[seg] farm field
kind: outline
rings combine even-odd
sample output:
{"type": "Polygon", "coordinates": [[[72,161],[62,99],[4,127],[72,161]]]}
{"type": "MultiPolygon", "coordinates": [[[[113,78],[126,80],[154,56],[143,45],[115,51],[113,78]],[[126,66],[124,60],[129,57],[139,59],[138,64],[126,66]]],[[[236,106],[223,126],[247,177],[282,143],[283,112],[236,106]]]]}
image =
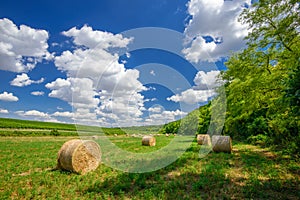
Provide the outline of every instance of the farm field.
{"type": "MultiPolygon", "coordinates": [[[[229,154],[221,153],[210,153],[203,158],[199,158],[200,147],[195,141],[180,158],[170,165],[157,171],[142,173],[128,173],[117,170],[102,164],[95,171],[81,175],[55,169],[56,165],[57,153],[64,142],[78,137],[47,136],[41,137],[37,136],[33,137],[0,137],[0,199],[300,199],[300,165],[298,161],[290,157],[274,153],[268,149],[242,143],[233,143],[233,153],[229,154]]],[[[154,151],[167,145],[175,137],[156,136],[157,142],[156,147],[141,146],[141,138],[121,136],[107,136],[111,141],[122,149],[133,152],[143,152],[154,151]]]]}
{"type": "Polygon", "coordinates": [[[116,135],[135,134],[135,133],[142,134],[153,134],[158,132],[161,126],[152,126],[136,127],[114,128],[102,128],[98,127],[69,124],[46,122],[35,121],[14,119],[6,118],[0,118],[0,136],[78,136],[78,131],[84,134],[84,132],[88,132],[88,135],[100,134],[101,133],[107,135],[111,135],[118,134],[116,135]]]}

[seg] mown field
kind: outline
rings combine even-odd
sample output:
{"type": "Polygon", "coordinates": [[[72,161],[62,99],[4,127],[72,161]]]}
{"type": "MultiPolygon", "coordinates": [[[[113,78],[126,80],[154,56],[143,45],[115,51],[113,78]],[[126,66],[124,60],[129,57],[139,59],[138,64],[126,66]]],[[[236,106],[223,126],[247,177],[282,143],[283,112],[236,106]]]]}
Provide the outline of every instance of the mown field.
{"type": "Polygon", "coordinates": [[[0,136],[77,136],[80,134],[87,131],[91,135],[98,134],[113,135],[118,134],[116,135],[135,134],[155,134],[160,130],[161,126],[152,126],[136,127],[114,128],[104,128],[98,127],[69,124],[46,122],[35,121],[14,119],[6,118],[0,118],[0,136]]]}
{"type": "MultiPolygon", "coordinates": [[[[55,169],[56,165],[57,153],[63,143],[75,137],[50,136],[20,137],[5,137],[0,137],[0,199],[300,199],[300,162],[292,157],[280,155],[267,149],[251,145],[234,142],[232,154],[219,153],[210,153],[203,158],[199,158],[200,146],[194,142],[180,158],[170,165],[157,171],[145,173],[128,173],[116,170],[103,164],[99,166],[97,170],[84,175],[80,175],[55,169]]],[[[141,146],[141,138],[123,136],[109,136],[109,139],[122,149],[134,152],[146,152],[158,149],[168,144],[174,137],[157,136],[157,147],[141,146]]]]}

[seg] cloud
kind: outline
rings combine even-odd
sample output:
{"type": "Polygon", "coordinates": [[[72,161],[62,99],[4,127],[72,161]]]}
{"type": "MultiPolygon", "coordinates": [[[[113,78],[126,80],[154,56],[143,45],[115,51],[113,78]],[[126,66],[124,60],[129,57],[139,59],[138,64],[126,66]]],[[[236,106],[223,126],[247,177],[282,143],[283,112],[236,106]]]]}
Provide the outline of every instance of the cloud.
{"type": "Polygon", "coordinates": [[[217,79],[220,73],[221,72],[217,70],[213,70],[206,73],[203,71],[199,71],[196,75],[194,79],[195,86],[194,89],[203,90],[208,89],[212,89],[220,85],[217,81],[217,79]]]}
{"type": "Polygon", "coordinates": [[[3,114],[8,114],[10,112],[6,109],[1,109],[0,107],[0,113],[3,114]]]}
{"type": "Polygon", "coordinates": [[[202,71],[199,71],[196,75],[194,79],[195,86],[180,93],[167,98],[168,101],[181,102],[183,102],[189,104],[193,104],[207,102],[210,98],[216,94],[214,89],[218,86],[221,85],[217,82],[217,78],[220,72],[221,71],[211,71],[206,73],[202,71]]]}
{"type": "Polygon", "coordinates": [[[95,106],[96,108],[99,103],[99,98],[94,97],[98,94],[94,91],[92,80],[87,78],[71,78],[63,79],[59,78],[54,81],[50,83],[46,84],[46,88],[50,89],[49,97],[52,97],[60,99],[67,102],[71,105],[77,108],[86,107],[84,108],[89,107],[94,108],[95,106]]]}
{"type": "Polygon", "coordinates": [[[0,69],[3,70],[15,72],[25,72],[30,70],[34,68],[38,62],[40,62],[44,59],[50,60],[52,56],[48,51],[48,46],[47,42],[49,35],[47,31],[43,30],[34,29],[30,27],[25,25],[21,25],[18,27],[10,20],[6,18],[0,20],[0,69]]]}
{"type": "Polygon", "coordinates": [[[14,113],[26,119],[38,120],[39,121],[53,122],[66,123],[63,121],[57,120],[56,118],[52,117],[52,115],[41,111],[35,110],[30,110],[26,111],[17,111],[14,113]]]}
{"type": "Polygon", "coordinates": [[[147,110],[150,112],[155,113],[161,113],[162,111],[162,107],[158,106],[153,106],[155,107],[151,107],[147,110]]]}
{"type": "Polygon", "coordinates": [[[208,101],[209,98],[215,94],[213,90],[199,90],[189,89],[184,91],[180,94],[177,94],[167,98],[167,100],[177,102],[183,102],[189,104],[193,104],[201,102],[205,102],[208,101]]]}
{"type": "Polygon", "coordinates": [[[22,87],[30,85],[34,83],[39,84],[43,82],[44,82],[44,78],[40,78],[42,79],[36,81],[32,80],[30,80],[30,78],[27,74],[23,73],[21,75],[17,75],[15,79],[14,79],[9,83],[13,86],[22,87]]]}
{"type": "Polygon", "coordinates": [[[58,106],[57,105],[57,110],[63,110],[63,108],[58,106]]]}
{"type": "Polygon", "coordinates": [[[67,31],[64,31],[62,34],[66,36],[71,37],[74,39],[74,43],[79,46],[83,45],[84,46],[91,49],[96,48],[96,47],[101,49],[108,50],[108,48],[112,48],[116,47],[120,48],[121,47],[126,47],[132,39],[130,38],[125,38],[120,34],[113,35],[112,33],[94,30],[90,27],[86,25],[85,25],[80,29],[76,29],[78,28],[74,27],[67,31]]]}
{"type": "Polygon", "coordinates": [[[4,92],[0,94],[0,100],[5,101],[7,101],[14,102],[19,100],[18,97],[14,96],[13,93],[9,93],[5,91],[4,92]]]}
{"type": "Polygon", "coordinates": [[[155,76],[156,75],[154,70],[151,70],[150,73],[151,75],[155,76]]]}
{"type": "Polygon", "coordinates": [[[28,111],[16,111],[15,113],[21,116],[28,116],[35,117],[44,118],[48,118],[50,117],[49,114],[35,110],[30,110],[28,111]]]}
{"type": "Polygon", "coordinates": [[[37,96],[43,96],[44,94],[44,92],[42,91],[35,91],[31,92],[32,95],[37,96]]]}
{"type": "Polygon", "coordinates": [[[150,98],[152,99],[145,99],[144,102],[151,102],[159,100],[156,98],[150,98]]]}
{"type": "Polygon", "coordinates": [[[56,112],[52,114],[52,116],[59,117],[63,117],[70,118],[74,117],[74,113],[66,111],[64,112],[56,112]]]}
{"type": "Polygon", "coordinates": [[[245,46],[245,42],[243,39],[248,33],[247,26],[238,22],[238,18],[243,9],[251,4],[251,0],[235,0],[231,1],[219,0],[190,0],[188,4],[188,12],[191,16],[191,17],[184,31],[185,39],[185,47],[182,52],[189,61],[197,63],[200,61],[207,61],[212,62],[224,57],[228,56],[230,52],[239,50],[245,46]]]}
{"type": "MultiPolygon", "coordinates": [[[[56,56],[54,60],[57,68],[62,71],[66,72],[67,78],[63,79],[59,78],[45,86],[52,91],[49,94],[50,97],[57,98],[67,102],[74,107],[74,118],[80,118],[81,121],[93,121],[97,123],[120,125],[130,125],[140,121],[144,110],[144,96],[139,93],[148,89],[138,80],[140,71],[133,69],[126,69],[123,63],[120,63],[120,57],[116,50],[126,49],[127,45],[134,39],[126,38],[119,34],[115,34],[92,29],[86,25],[79,29],[75,27],[67,31],[63,32],[64,35],[71,38],[75,46],[75,50],[67,50],[56,56]]],[[[128,58],[131,54],[126,54],[128,58]]]]}
{"type": "Polygon", "coordinates": [[[162,125],[168,123],[172,121],[174,121],[180,118],[184,118],[183,117],[188,114],[187,113],[179,110],[178,109],[174,111],[169,111],[165,110],[161,112],[155,113],[155,112],[149,116],[149,117],[145,119],[144,125],[162,125]]]}

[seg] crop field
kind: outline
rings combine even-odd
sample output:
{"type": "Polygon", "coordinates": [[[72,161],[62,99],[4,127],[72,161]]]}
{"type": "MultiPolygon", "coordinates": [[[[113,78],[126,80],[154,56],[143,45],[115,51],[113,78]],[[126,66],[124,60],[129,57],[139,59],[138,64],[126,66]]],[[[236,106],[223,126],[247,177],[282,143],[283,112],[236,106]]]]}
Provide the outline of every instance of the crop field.
{"type": "MultiPolygon", "coordinates": [[[[274,153],[268,149],[246,144],[234,142],[232,154],[211,152],[203,158],[199,158],[200,147],[195,141],[180,158],[170,165],[156,171],[144,173],[129,173],[117,170],[102,164],[95,171],[82,175],[56,169],[57,159],[57,153],[64,142],[77,137],[67,136],[8,137],[0,137],[0,199],[300,199],[300,163],[292,158],[274,153]]],[[[174,136],[169,137],[161,136],[156,137],[157,143],[155,147],[141,146],[141,138],[122,135],[120,136],[108,136],[109,140],[121,148],[130,152],[144,152],[155,151],[165,146],[173,140],[174,136]]]]}

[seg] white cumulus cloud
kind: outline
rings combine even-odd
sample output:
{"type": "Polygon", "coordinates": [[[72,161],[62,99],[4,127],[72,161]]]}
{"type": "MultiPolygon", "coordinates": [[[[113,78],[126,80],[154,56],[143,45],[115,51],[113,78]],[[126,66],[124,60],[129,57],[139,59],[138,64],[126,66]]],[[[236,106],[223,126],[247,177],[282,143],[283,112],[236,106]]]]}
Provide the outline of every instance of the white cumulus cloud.
{"type": "Polygon", "coordinates": [[[37,80],[35,81],[30,79],[30,78],[27,74],[23,73],[21,75],[17,75],[15,79],[14,79],[9,83],[13,86],[22,87],[30,85],[34,83],[37,84],[44,82],[44,78],[39,79],[41,80],[37,80]]]}
{"type": "Polygon", "coordinates": [[[66,111],[64,112],[56,112],[51,115],[57,117],[61,117],[72,118],[74,115],[74,113],[66,111]]]}
{"type": "Polygon", "coordinates": [[[97,106],[99,102],[99,99],[94,97],[98,94],[94,91],[92,80],[87,78],[71,78],[63,79],[59,78],[54,81],[50,83],[46,84],[46,88],[50,89],[49,97],[51,97],[58,98],[67,102],[71,105],[75,107],[89,107],[93,108],[97,106]]]}
{"type": "Polygon", "coordinates": [[[31,92],[32,95],[37,96],[43,96],[44,94],[44,92],[42,91],[35,91],[31,92]]]}
{"type": "Polygon", "coordinates": [[[220,73],[221,72],[217,70],[213,70],[206,73],[203,71],[199,71],[196,75],[194,79],[195,86],[194,89],[203,90],[208,89],[212,89],[220,85],[219,84],[217,80],[217,79],[220,73]]]}
{"type": "Polygon", "coordinates": [[[145,119],[144,125],[162,125],[178,119],[182,118],[187,115],[187,113],[182,111],[178,109],[174,111],[163,110],[165,111],[155,113],[155,112],[149,116],[149,117],[145,119]]]}
{"type": "Polygon", "coordinates": [[[47,42],[49,35],[47,31],[35,29],[25,25],[20,25],[20,27],[14,24],[11,20],[5,18],[0,20],[0,69],[15,72],[25,72],[30,70],[34,68],[38,62],[40,62],[44,59],[51,59],[52,55],[48,51],[48,46],[47,42]]]}
{"type": "Polygon", "coordinates": [[[48,118],[50,117],[49,114],[39,111],[35,110],[30,110],[26,111],[16,111],[15,113],[21,116],[28,116],[35,117],[44,118],[48,118]]]}
{"type": "Polygon", "coordinates": [[[10,112],[6,109],[1,109],[0,107],[0,113],[3,114],[8,114],[10,112]]]}
{"type": "Polygon", "coordinates": [[[217,81],[217,78],[220,72],[221,71],[214,71],[214,70],[209,72],[199,71],[196,75],[194,79],[195,86],[180,93],[167,98],[167,100],[177,102],[183,102],[189,104],[193,104],[205,102],[209,100],[209,98],[210,98],[216,94],[215,92],[215,88],[220,85],[217,81]]]}
{"type": "Polygon", "coordinates": [[[162,111],[162,107],[158,106],[154,106],[152,107],[151,107],[147,110],[150,112],[157,113],[161,113],[162,111]]]}
{"type": "Polygon", "coordinates": [[[183,102],[189,104],[193,104],[201,102],[205,102],[208,101],[209,97],[213,96],[215,94],[214,91],[215,90],[199,90],[189,89],[184,91],[180,94],[177,94],[167,98],[167,100],[177,102],[183,102]]]}
{"type": "Polygon", "coordinates": [[[211,62],[220,59],[218,58],[228,56],[230,52],[239,50],[245,46],[245,42],[243,39],[248,33],[247,26],[238,22],[238,18],[243,9],[251,4],[251,0],[233,0],[229,1],[221,0],[190,0],[188,4],[188,13],[192,16],[184,32],[185,36],[185,43],[186,47],[182,51],[187,59],[192,62],[207,61],[211,62]],[[206,36],[210,38],[210,42],[205,40],[206,36]]]}
{"type": "Polygon", "coordinates": [[[20,99],[12,94],[14,93],[9,93],[5,91],[4,92],[0,94],[0,100],[5,101],[7,101],[14,102],[19,100],[20,99]]]}
{"type": "Polygon", "coordinates": [[[125,38],[120,34],[112,34],[112,33],[95,30],[94,30],[90,27],[86,25],[84,25],[81,29],[77,29],[76,27],[71,28],[70,30],[66,31],[63,32],[63,35],[73,38],[76,45],[83,45],[87,47],[92,49],[96,47],[99,48],[107,50],[108,48],[117,47],[126,47],[132,39],[130,38],[125,38]]]}
{"type": "Polygon", "coordinates": [[[134,39],[126,38],[119,34],[115,34],[92,29],[91,27],[85,25],[81,28],[74,27],[62,34],[71,38],[76,47],[75,50],[67,50],[55,57],[55,65],[60,70],[66,72],[68,78],[64,79],[59,78],[45,86],[52,91],[49,94],[50,97],[58,98],[67,102],[75,108],[73,117],[78,118],[82,121],[89,121],[100,122],[106,125],[130,125],[140,122],[144,109],[144,97],[140,92],[148,89],[138,80],[140,71],[133,69],[126,69],[123,62],[119,62],[120,56],[116,53],[116,49],[122,50],[126,48],[129,43],[134,39]]]}

